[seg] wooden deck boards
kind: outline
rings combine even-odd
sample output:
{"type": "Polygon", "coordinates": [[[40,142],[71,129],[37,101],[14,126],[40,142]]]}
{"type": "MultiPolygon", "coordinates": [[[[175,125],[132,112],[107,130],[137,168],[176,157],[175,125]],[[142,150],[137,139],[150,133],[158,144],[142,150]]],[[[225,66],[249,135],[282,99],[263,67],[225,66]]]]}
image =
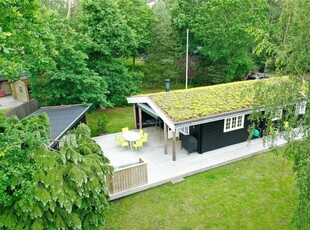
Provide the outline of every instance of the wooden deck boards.
{"type": "MultiPolygon", "coordinates": [[[[168,154],[164,154],[163,130],[159,128],[145,128],[144,131],[149,133],[149,139],[142,149],[138,150],[133,149],[133,150],[121,148],[115,144],[115,136],[120,134],[105,135],[93,138],[101,147],[105,155],[110,161],[112,166],[119,166],[138,161],[140,157],[147,164],[148,170],[148,183],[144,185],[124,191],[110,195],[110,200],[116,199],[166,183],[181,177],[185,177],[217,167],[236,161],[243,159],[268,150],[268,146],[264,146],[261,139],[254,140],[249,143],[245,142],[218,149],[201,154],[195,153],[187,154],[186,150],[182,149],[180,141],[177,141],[177,146],[176,161],[172,161],[172,141],[168,140],[168,154]]],[[[285,144],[285,140],[279,140],[277,144],[281,145],[285,144]]]]}

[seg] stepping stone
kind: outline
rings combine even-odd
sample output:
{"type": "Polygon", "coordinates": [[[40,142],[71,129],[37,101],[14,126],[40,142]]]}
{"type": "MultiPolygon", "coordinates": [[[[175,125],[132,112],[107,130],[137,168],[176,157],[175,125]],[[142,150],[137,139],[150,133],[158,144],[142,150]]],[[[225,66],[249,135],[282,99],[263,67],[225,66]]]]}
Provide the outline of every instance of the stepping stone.
{"type": "Polygon", "coordinates": [[[172,184],[177,184],[185,181],[185,180],[182,176],[181,178],[177,178],[171,181],[172,184]]]}

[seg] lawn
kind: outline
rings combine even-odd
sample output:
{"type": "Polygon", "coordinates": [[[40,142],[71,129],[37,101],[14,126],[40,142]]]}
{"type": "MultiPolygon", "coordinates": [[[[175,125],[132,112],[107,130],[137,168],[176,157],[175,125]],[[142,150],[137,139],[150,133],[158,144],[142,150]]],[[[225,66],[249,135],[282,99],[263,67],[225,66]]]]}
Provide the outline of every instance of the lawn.
{"type": "Polygon", "coordinates": [[[119,107],[107,109],[98,109],[89,113],[88,112],[86,116],[87,124],[90,127],[92,136],[98,136],[99,134],[96,129],[97,119],[103,114],[105,114],[109,120],[107,127],[107,133],[113,133],[120,132],[122,127],[129,127],[129,129],[133,129],[134,127],[134,120],[133,109],[132,105],[127,107],[119,107]]]}
{"type": "Polygon", "coordinates": [[[5,114],[7,113],[5,112],[7,112],[11,109],[1,109],[1,106],[0,109],[0,113],[5,114]]]}
{"type": "Polygon", "coordinates": [[[272,153],[267,153],[234,163],[186,178],[186,181],[175,185],[168,184],[123,198],[117,201],[112,201],[107,214],[106,229],[289,229],[293,228],[291,220],[296,204],[296,196],[293,192],[294,184],[294,176],[291,170],[291,163],[283,158],[272,153]]]}

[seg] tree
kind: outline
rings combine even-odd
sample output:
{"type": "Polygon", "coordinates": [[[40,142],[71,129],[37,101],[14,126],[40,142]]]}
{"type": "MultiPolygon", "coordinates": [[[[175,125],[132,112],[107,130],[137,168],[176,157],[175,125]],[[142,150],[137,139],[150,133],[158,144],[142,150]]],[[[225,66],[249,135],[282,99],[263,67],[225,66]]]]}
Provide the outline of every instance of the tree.
{"type": "MultiPolygon", "coordinates": [[[[42,46],[38,37],[40,33],[37,31],[40,31],[37,26],[39,19],[37,18],[39,5],[37,1],[23,1],[23,7],[20,7],[22,3],[19,1],[1,1],[0,4],[0,68],[3,75],[10,79],[16,79],[23,70],[27,67],[28,63],[26,57],[30,59],[31,53],[39,54],[42,50],[42,46]]],[[[37,56],[42,57],[42,54],[37,56]]]]}
{"type": "Polygon", "coordinates": [[[91,45],[88,50],[88,57],[89,55],[88,66],[97,73],[108,83],[108,99],[113,105],[118,106],[127,104],[126,97],[124,97],[138,91],[140,84],[140,73],[128,72],[128,70],[120,63],[119,58],[129,56],[133,50],[137,49],[137,43],[135,39],[134,32],[127,24],[125,18],[121,13],[116,2],[111,0],[105,1],[96,0],[92,1],[87,0],[83,2],[83,13],[84,17],[83,22],[83,30],[87,36],[91,39],[91,45]]]}
{"type": "Polygon", "coordinates": [[[273,127],[272,119],[278,110],[284,108],[284,115],[277,126],[283,131],[281,134],[288,142],[284,155],[293,160],[294,164],[293,169],[296,175],[296,185],[298,197],[298,203],[294,217],[294,221],[298,229],[307,228],[310,222],[310,146],[309,132],[310,122],[309,117],[310,111],[309,106],[310,86],[308,80],[310,69],[309,61],[310,57],[309,47],[310,41],[310,33],[308,27],[310,20],[310,2],[306,0],[296,1],[290,1],[284,0],[281,14],[273,27],[278,29],[270,41],[264,44],[266,49],[272,51],[271,56],[276,60],[275,65],[281,73],[289,74],[289,80],[285,80],[280,84],[270,86],[264,91],[260,91],[262,83],[258,84],[256,92],[257,104],[264,107],[267,113],[263,114],[254,112],[252,117],[255,122],[261,119],[267,120],[268,128],[266,132],[272,144],[278,136],[273,127]],[[301,118],[296,116],[296,110],[302,103],[306,103],[307,111],[301,118]],[[303,138],[300,142],[295,139],[297,135],[301,135],[303,138]]]}
{"type": "Polygon", "coordinates": [[[152,25],[151,39],[151,43],[147,50],[147,64],[144,70],[145,77],[144,82],[147,86],[152,87],[155,85],[164,85],[164,80],[168,78],[177,83],[180,75],[180,68],[177,64],[177,60],[181,58],[180,45],[178,42],[177,37],[172,27],[170,11],[170,7],[166,1],[160,0],[156,3],[153,9],[155,20],[152,25]]]}
{"type": "Polygon", "coordinates": [[[151,24],[154,20],[152,11],[148,6],[144,0],[117,0],[119,8],[124,16],[125,20],[127,21],[127,25],[130,27],[134,34],[135,39],[137,43],[137,45],[135,49],[130,52],[133,57],[133,68],[135,65],[135,58],[139,55],[143,54],[147,48],[150,44],[150,40],[151,24]]]}
{"type": "Polygon", "coordinates": [[[39,0],[39,1],[43,7],[44,7],[49,11],[55,11],[59,14],[62,19],[64,18],[68,19],[70,24],[73,28],[77,29],[81,19],[82,13],[82,6],[81,0],[39,0]]]}
{"type": "Polygon", "coordinates": [[[0,3],[0,8],[1,28],[2,32],[0,37],[3,50],[0,54],[1,73],[6,77],[12,80],[18,79],[21,72],[26,72],[30,80],[33,96],[41,101],[42,104],[49,105],[69,104],[78,103],[88,103],[101,104],[105,106],[109,105],[105,97],[107,86],[103,79],[99,77],[97,73],[88,69],[86,61],[89,58],[85,52],[88,46],[88,38],[75,32],[70,26],[66,20],[61,19],[57,13],[44,10],[36,1],[16,2],[6,1],[0,3]]]}
{"type": "Polygon", "coordinates": [[[16,118],[6,118],[2,116],[0,120],[0,141],[4,144],[0,146],[0,156],[1,160],[0,173],[1,178],[0,185],[0,227],[6,229],[66,229],[70,228],[79,229],[100,229],[104,228],[105,210],[108,205],[108,195],[104,177],[108,173],[112,172],[112,167],[107,165],[108,159],[104,157],[100,147],[90,138],[90,129],[85,125],[81,125],[75,130],[68,133],[62,144],[62,148],[58,151],[44,147],[49,138],[49,127],[46,115],[39,115],[21,121],[16,118]]]}
{"type": "Polygon", "coordinates": [[[261,34],[265,34],[264,32],[267,26],[267,19],[268,5],[266,0],[253,1],[249,0],[244,1],[234,0],[225,1],[221,0],[213,0],[202,3],[195,21],[195,25],[192,30],[195,35],[201,42],[201,47],[200,51],[202,55],[210,60],[215,64],[222,67],[226,73],[226,81],[239,80],[250,70],[255,68],[255,64],[252,50],[258,43],[262,39],[261,34]]]}
{"type": "Polygon", "coordinates": [[[97,55],[101,55],[109,57],[118,57],[123,56],[130,55],[130,51],[137,47],[137,43],[134,36],[134,31],[128,26],[124,16],[122,15],[118,6],[117,1],[109,0],[104,1],[96,0],[84,0],[83,3],[84,25],[85,33],[92,39],[93,45],[92,49],[91,58],[96,58],[97,55]]]}
{"type": "Polygon", "coordinates": [[[32,94],[43,104],[50,105],[87,103],[91,103],[98,105],[109,106],[110,104],[107,100],[106,96],[107,92],[107,85],[104,79],[98,75],[95,71],[88,69],[87,62],[88,57],[86,52],[90,42],[88,38],[72,29],[66,19],[62,19],[55,13],[45,14],[46,21],[43,22],[49,25],[51,33],[46,34],[46,37],[44,38],[46,47],[51,46],[49,47],[55,51],[49,54],[49,66],[44,69],[40,68],[39,62],[29,67],[32,90],[32,94]]]}

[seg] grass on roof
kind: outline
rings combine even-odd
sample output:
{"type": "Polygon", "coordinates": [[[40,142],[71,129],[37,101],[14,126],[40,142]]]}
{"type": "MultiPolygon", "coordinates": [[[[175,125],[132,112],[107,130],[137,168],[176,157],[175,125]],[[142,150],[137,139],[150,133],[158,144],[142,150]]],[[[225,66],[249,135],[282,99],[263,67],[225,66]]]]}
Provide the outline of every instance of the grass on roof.
{"type": "MultiPolygon", "coordinates": [[[[186,90],[179,90],[162,93],[150,94],[149,97],[158,104],[159,107],[163,109],[166,114],[175,122],[199,118],[245,109],[252,108],[254,103],[254,86],[257,81],[242,81],[238,82],[217,85],[204,87],[200,87],[186,90]]],[[[259,81],[273,81],[273,79],[267,79],[259,81]]]]}

